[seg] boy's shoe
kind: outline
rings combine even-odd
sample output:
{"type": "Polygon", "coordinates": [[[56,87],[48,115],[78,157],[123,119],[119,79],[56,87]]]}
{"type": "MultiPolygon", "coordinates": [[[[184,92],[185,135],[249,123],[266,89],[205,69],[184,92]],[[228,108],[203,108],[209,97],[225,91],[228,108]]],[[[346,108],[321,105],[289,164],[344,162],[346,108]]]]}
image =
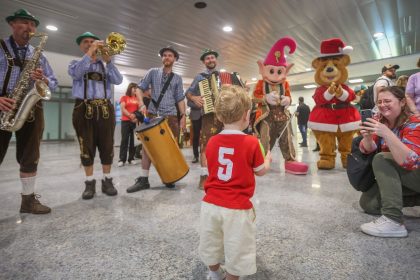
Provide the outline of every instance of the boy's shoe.
{"type": "Polygon", "coordinates": [[[127,162],[131,165],[135,165],[138,164],[138,161],[134,160],[132,160],[130,161],[127,162]]]}
{"type": "Polygon", "coordinates": [[[211,271],[208,272],[207,280],[225,280],[226,278],[226,274],[225,270],[221,267],[218,267],[220,268],[216,271],[215,272],[211,271]]]}
{"type": "Polygon", "coordinates": [[[119,161],[118,163],[118,167],[120,167],[124,166],[124,162],[123,161],[119,161]]]}
{"type": "Polygon", "coordinates": [[[408,233],[404,225],[396,222],[390,219],[383,215],[372,222],[363,224],[361,226],[361,230],[365,233],[373,236],[382,237],[407,237],[408,233]]]}

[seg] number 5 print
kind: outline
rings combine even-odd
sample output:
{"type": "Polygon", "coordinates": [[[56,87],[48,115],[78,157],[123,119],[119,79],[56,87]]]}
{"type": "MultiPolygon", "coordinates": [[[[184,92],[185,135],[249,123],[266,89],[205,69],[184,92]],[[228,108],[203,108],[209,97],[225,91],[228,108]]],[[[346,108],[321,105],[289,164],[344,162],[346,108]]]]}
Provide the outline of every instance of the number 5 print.
{"type": "Polygon", "coordinates": [[[223,181],[227,181],[231,179],[232,175],[233,163],[230,159],[226,158],[225,157],[226,154],[231,155],[235,154],[234,153],[234,149],[230,148],[220,147],[219,150],[218,158],[219,164],[223,166],[218,168],[218,178],[223,181]]]}

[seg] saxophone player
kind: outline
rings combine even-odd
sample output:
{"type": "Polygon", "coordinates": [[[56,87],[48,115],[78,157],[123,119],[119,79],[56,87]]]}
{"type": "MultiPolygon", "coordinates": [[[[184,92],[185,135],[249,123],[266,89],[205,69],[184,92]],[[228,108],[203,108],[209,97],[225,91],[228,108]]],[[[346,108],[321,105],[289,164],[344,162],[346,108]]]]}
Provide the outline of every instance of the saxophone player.
{"type": "Polygon", "coordinates": [[[93,167],[96,150],[97,147],[101,161],[103,176],[101,181],[102,185],[102,192],[110,196],[118,195],[113,183],[111,173],[111,167],[114,154],[113,147],[114,141],[115,119],[114,107],[110,100],[112,98],[111,94],[111,84],[122,84],[123,77],[117,68],[112,62],[108,50],[103,42],[97,36],[90,32],[86,32],[76,38],[76,42],[84,55],[80,60],[75,60],[71,61],[67,71],[73,80],[72,95],[75,100],[75,106],[73,110],[73,124],[79,141],[81,162],[84,168],[86,177],[85,182],[85,189],[82,195],[82,199],[92,199],[96,191],[96,181],[93,176],[93,167]],[[98,56],[98,49],[103,49],[101,57],[98,56]]]}
{"type": "MultiPolygon", "coordinates": [[[[12,32],[11,36],[1,40],[0,55],[0,111],[9,111],[15,107],[15,100],[7,97],[15,88],[22,74],[22,71],[27,62],[30,61],[35,52],[33,46],[29,44],[30,33],[36,33],[36,28],[39,24],[39,20],[31,14],[26,9],[19,9],[13,14],[7,17],[6,20],[11,28],[12,32]]],[[[38,102],[33,109],[33,113],[19,130],[15,131],[16,143],[16,157],[20,167],[20,179],[22,187],[22,199],[20,213],[44,214],[48,213],[52,210],[38,201],[39,195],[35,194],[35,188],[37,169],[40,153],[39,149],[44,127],[44,116],[41,102],[38,102]]],[[[46,83],[52,92],[57,87],[57,81],[49,64],[45,56],[41,54],[39,61],[39,65],[30,74],[30,79],[34,81],[41,80],[46,83]]],[[[1,165],[7,151],[12,132],[4,130],[0,130],[0,163],[1,165]]]]}

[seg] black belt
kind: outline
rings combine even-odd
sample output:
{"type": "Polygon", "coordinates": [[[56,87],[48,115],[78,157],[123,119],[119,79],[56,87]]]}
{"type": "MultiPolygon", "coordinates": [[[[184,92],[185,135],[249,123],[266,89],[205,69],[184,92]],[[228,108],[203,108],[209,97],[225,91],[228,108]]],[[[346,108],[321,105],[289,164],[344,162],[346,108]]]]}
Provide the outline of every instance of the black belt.
{"type": "Polygon", "coordinates": [[[351,107],[353,106],[349,103],[332,103],[330,104],[326,104],[320,105],[320,107],[325,108],[336,110],[337,109],[342,109],[351,107]]]}

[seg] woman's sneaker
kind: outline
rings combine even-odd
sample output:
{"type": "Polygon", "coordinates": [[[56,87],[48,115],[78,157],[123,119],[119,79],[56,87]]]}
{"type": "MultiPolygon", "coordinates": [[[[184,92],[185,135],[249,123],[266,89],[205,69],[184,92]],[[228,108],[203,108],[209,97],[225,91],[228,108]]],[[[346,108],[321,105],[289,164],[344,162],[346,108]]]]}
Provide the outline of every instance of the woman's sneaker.
{"type": "Polygon", "coordinates": [[[404,225],[396,222],[390,219],[383,215],[372,222],[363,224],[361,226],[361,230],[365,233],[373,236],[382,237],[407,237],[408,233],[404,225]]]}

